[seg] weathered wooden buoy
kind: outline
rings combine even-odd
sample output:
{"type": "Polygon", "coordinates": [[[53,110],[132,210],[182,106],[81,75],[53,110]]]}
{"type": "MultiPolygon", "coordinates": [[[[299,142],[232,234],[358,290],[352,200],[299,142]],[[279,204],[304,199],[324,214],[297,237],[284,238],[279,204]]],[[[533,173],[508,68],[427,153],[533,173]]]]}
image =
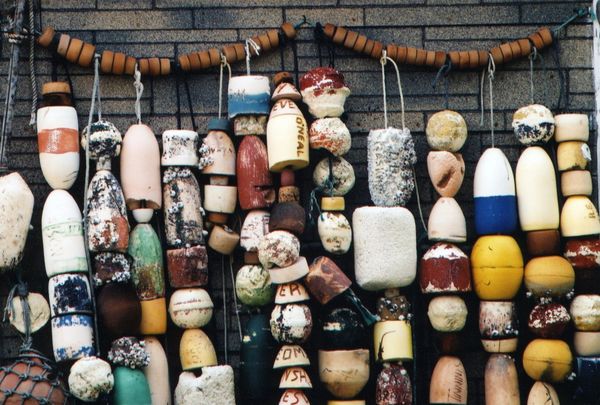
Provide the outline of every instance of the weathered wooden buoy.
{"type": "Polygon", "coordinates": [[[524,282],[527,290],[537,297],[549,296],[560,297],[565,295],[572,291],[575,281],[575,274],[572,266],[567,260],[560,256],[547,256],[543,257],[538,257],[531,260],[525,265],[524,282]]]}
{"type": "Polygon", "coordinates": [[[29,307],[29,327],[31,333],[35,333],[47,324],[50,318],[50,307],[43,294],[28,292],[25,297],[18,295],[13,297],[11,303],[11,308],[8,312],[8,319],[11,325],[21,333],[25,335],[27,326],[23,311],[23,300],[26,300],[29,307]]]}
{"type": "Polygon", "coordinates": [[[298,238],[290,232],[284,231],[273,231],[263,236],[258,245],[258,254],[259,260],[264,267],[268,269],[275,267],[281,268],[289,266],[295,263],[299,259],[300,244],[298,238]]]}
{"type": "Polygon", "coordinates": [[[200,287],[208,284],[208,258],[206,248],[200,245],[196,245],[188,248],[171,249],[167,250],[167,266],[170,286],[174,288],[196,287],[200,287]]]}
{"type": "Polygon", "coordinates": [[[454,198],[446,197],[441,197],[436,202],[431,210],[428,222],[428,239],[431,241],[441,241],[459,243],[466,242],[467,237],[466,228],[466,220],[460,207],[454,198]]]}
{"type": "Polygon", "coordinates": [[[529,314],[528,326],[530,331],[536,335],[543,338],[556,338],[560,337],[568,325],[571,318],[566,308],[562,305],[558,303],[549,303],[545,304],[537,304],[529,314]]]}
{"type": "Polygon", "coordinates": [[[480,300],[511,300],[518,293],[523,277],[523,258],[518,244],[512,237],[503,235],[485,236],[479,238],[474,245],[471,254],[471,266],[473,273],[474,290],[480,300]]]}
{"type": "Polygon", "coordinates": [[[69,84],[64,82],[48,82],[43,85],[42,92],[42,101],[37,112],[37,121],[38,143],[40,163],[44,178],[53,189],[70,189],[77,177],[79,168],[79,131],[77,113],[71,102],[71,90],[69,84]]]}
{"type": "Polygon", "coordinates": [[[195,405],[200,404],[223,405],[230,405],[236,403],[235,397],[234,374],[233,369],[228,365],[221,366],[203,367],[201,376],[197,377],[192,372],[184,372],[180,374],[174,396],[176,405],[195,405]]]}
{"type": "Polygon", "coordinates": [[[197,148],[198,150],[198,141],[199,137],[197,131],[177,129],[179,130],[168,130],[163,132],[162,137],[163,152],[161,158],[161,166],[197,166],[199,162],[197,148]]]}
{"type": "Polygon", "coordinates": [[[314,169],[313,176],[313,180],[314,184],[322,189],[327,194],[334,196],[344,196],[354,187],[356,179],[353,167],[347,160],[342,157],[325,158],[318,162],[314,169]]]}
{"type": "Polygon", "coordinates": [[[287,231],[299,236],[304,232],[305,226],[305,220],[306,214],[304,209],[297,201],[292,201],[288,202],[280,202],[274,205],[271,211],[269,223],[269,232],[280,230],[287,231]]]}
{"type": "Polygon", "coordinates": [[[269,169],[275,172],[279,172],[286,168],[290,168],[296,170],[306,167],[309,163],[309,152],[308,127],[305,119],[302,113],[296,104],[291,99],[282,99],[274,103],[272,108],[267,126],[267,145],[269,164],[269,169]]]}
{"type": "Polygon", "coordinates": [[[548,229],[550,230],[531,231],[526,233],[526,251],[530,257],[551,256],[560,254],[561,245],[560,232],[556,229],[548,229]]]}
{"type": "Polygon", "coordinates": [[[369,132],[367,145],[369,192],[374,203],[378,206],[403,206],[407,204],[412,195],[414,185],[413,165],[417,162],[413,139],[408,129],[400,129],[390,127],[383,129],[376,129],[369,132]]]}
{"type": "Polygon", "coordinates": [[[213,312],[213,303],[207,291],[201,288],[189,288],[187,289],[178,289],[171,296],[169,304],[169,314],[171,319],[179,328],[186,329],[201,328],[208,324],[212,318],[213,312]]]}
{"type": "Polygon", "coordinates": [[[247,324],[242,338],[240,358],[240,377],[241,389],[244,394],[243,397],[250,400],[267,399],[272,391],[272,387],[266,382],[270,381],[272,366],[272,360],[274,352],[274,342],[270,330],[269,319],[267,315],[263,314],[259,314],[251,317],[247,324]]]}
{"type": "Polygon", "coordinates": [[[166,353],[159,340],[152,336],[144,337],[144,347],[149,357],[149,362],[147,366],[142,369],[148,382],[150,390],[152,405],[171,405],[171,392],[169,380],[169,367],[166,353]]]}
{"type": "Polygon", "coordinates": [[[317,67],[304,74],[300,80],[300,89],[304,103],[308,105],[310,114],[317,118],[332,117],[340,117],[344,112],[344,104],[346,99],[350,94],[350,89],[346,87],[343,75],[335,69],[330,67],[317,67]]]}
{"type": "Polygon", "coordinates": [[[467,314],[468,314],[467,307],[463,299],[457,296],[440,296],[432,299],[429,304],[427,314],[433,329],[439,332],[457,332],[462,330],[466,322],[467,314]]]}
{"type": "Polygon", "coordinates": [[[263,236],[269,233],[269,226],[270,216],[269,212],[262,210],[252,210],[246,215],[240,233],[240,245],[246,252],[245,258],[247,264],[256,264],[259,263],[258,258],[258,245],[263,236]],[[249,255],[254,256],[254,262],[250,263],[247,260],[249,255]]]}
{"type": "Polygon", "coordinates": [[[19,174],[16,172],[0,177],[0,193],[2,197],[0,200],[0,271],[5,271],[13,268],[21,261],[26,242],[31,219],[33,213],[34,199],[33,195],[27,184],[19,174]]]}
{"type": "Polygon", "coordinates": [[[236,169],[238,188],[238,195],[240,207],[244,210],[258,209],[270,207],[276,198],[271,175],[268,168],[268,159],[266,146],[257,136],[246,136],[240,143],[237,156],[236,169]]]}
{"type": "Polygon", "coordinates": [[[143,210],[149,208],[153,210],[160,209],[162,205],[160,163],[160,154],[158,142],[153,132],[146,124],[136,124],[129,127],[123,138],[122,148],[120,158],[121,181],[128,209],[133,211],[134,216],[138,222],[149,222],[148,211],[143,210]],[[145,173],[141,177],[140,173],[145,173]]]}
{"type": "Polygon", "coordinates": [[[118,182],[114,175],[109,170],[101,170],[96,172],[89,185],[87,196],[88,215],[85,219],[88,231],[88,247],[91,252],[126,252],[129,239],[129,226],[124,195],[118,182]]]}
{"type": "Polygon", "coordinates": [[[440,242],[430,247],[420,260],[419,271],[419,282],[422,293],[464,292],[471,291],[471,276],[469,258],[456,245],[440,242]]]}
{"type": "Polygon", "coordinates": [[[492,354],[486,363],[484,379],[485,381],[485,401],[486,405],[520,405],[520,395],[519,390],[518,377],[514,359],[508,355],[504,354],[492,354]]]}
{"type": "Polygon", "coordinates": [[[165,171],[163,177],[163,185],[165,228],[166,241],[169,246],[176,247],[186,247],[203,244],[204,240],[203,231],[203,221],[201,213],[202,207],[199,185],[197,179],[189,168],[181,167],[168,167],[165,171]]]}
{"type": "Polygon", "coordinates": [[[93,314],[92,294],[87,275],[83,274],[59,274],[49,279],[48,284],[48,293],[50,304],[51,316],[54,317],[59,315],[78,314],[93,314]]]}
{"type": "Polygon", "coordinates": [[[479,312],[479,329],[482,345],[485,351],[491,353],[510,353],[516,351],[518,340],[518,312],[517,314],[515,303],[511,301],[480,301],[479,312]]]}
{"type": "Polygon", "coordinates": [[[453,153],[446,151],[431,151],[427,156],[427,168],[430,179],[436,191],[443,197],[454,197],[459,190],[464,180],[465,168],[465,164],[461,153],[453,153]]]}
{"type": "Polygon", "coordinates": [[[112,123],[104,119],[99,119],[83,129],[81,135],[81,148],[88,151],[90,159],[96,160],[96,170],[106,169],[110,171],[112,163],[111,159],[119,155],[121,150],[122,140],[121,134],[117,127],[112,123]]]}
{"type": "Polygon", "coordinates": [[[430,385],[429,400],[430,404],[467,404],[467,376],[463,365],[461,361],[458,357],[450,356],[442,356],[437,362],[432,374],[430,381],[430,385]]]}
{"type": "Polygon", "coordinates": [[[375,399],[377,405],[410,405],[413,403],[412,390],[412,385],[408,373],[402,364],[388,363],[384,363],[383,368],[379,374],[376,381],[376,388],[375,399]]]}
{"type": "Polygon", "coordinates": [[[207,136],[202,140],[201,155],[201,159],[202,173],[206,175],[215,176],[235,176],[236,154],[235,148],[231,139],[228,134],[229,132],[229,121],[224,119],[212,119],[209,123],[207,136]]]}
{"type": "Polygon", "coordinates": [[[113,374],[115,382],[112,394],[112,402],[116,405],[126,405],[135,403],[141,405],[151,405],[152,403],[151,391],[147,380],[144,374],[141,370],[122,366],[115,367],[113,374]]]}
{"type": "Polygon", "coordinates": [[[458,152],[462,147],[466,141],[468,132],[466,123],[463,117],[458,112],[447,110],[443,110],[432,115],[427,122],[426,131],[426,136],[429,146],[434,150],[454,152],[458,152]]]}
{"type": "Polygon", "coordinates": [[[278,405],[311,405],[307,397],[302,390],[296,389],[286,389],[282,395],[279,401],[278,405]]]}
{"type": "Polygon", "coordinates": [[[202,368],[203,370],[209,366],[213,366],[217,365],[216,353],[213,344],[205,333],[200,329],[186,329],[183,334],[180,342],[179,353],[182,369],[186,371],[202,368]]]}
{"type": "Polygon", "coordinates": [[[531,231],[551,229],[557,229],[559,225],[559,210],[554,167],[548,154],[540,147],[527,147],[520,156],[516,169],[516,184],[518,208],[520,224],[523,231],[531,231]]]}
{"type": "Polygon", "coordinates": [[[475,232],[480,235],[493,234],[511,234],[517,229],[517,203],[514,177],[510,163],[502,151],[497,148],[488,148],[479,159],[475,170],[473,191],[474,197],[475,232]]]}
{"type": "Polygon", "coordinates": [[[324,211],[318,216],[317,226],[318,232],[323,248],[330,253],[339,255],[347,253],[350,248],[352,240],[352,229],[348,220],[343,213],[339,212],[324,211]]]}
{"type": "Polygon", "coordinates": [[[128,253],[132,260],[131,270],[132,280],[136,288],[136,291],[140,300],[150,300],[165,297],[165,283],[163,271],[163,264],[162,249],[159,238],[152,226],[147,224],[138,224],[131,233],[129,240],[128,253]]]}
{"type": "Polygon", "coordinates": [[[515,134],[520,143],[527,146],[539,143],[545,143],[549,141],[554,134],[555,126],[555,120],[550,110],[543,105],[533,104],[521,108],[516,111],[513,116],[512,126],[515,134]]]}
{"type": "Polygon", "coordinates": [[[66,190],[55,190],[47,196],[42,215],[42,236],[44,248],[44,262],[47,276],[51,277],[58,274],[65,273],[88,272],[85,250],[82,219],[81,213],[74,199],[66,190]]]}
{"type": "Polygon", "coordinates": [[[269,272],[262,265],[243,265],[238,271],[236,277],[235,288],[237,297],[242,304],[252,307],[260,307],[271,303],[275,294],[275,289],[271,282],[269,272]]]}
{"type": "MultiPolygon", "coordinates": [[[[311,312],[308,306],[304,304],[295,304],[277,305],[276,304],[271,314],[270,323],[271,332],[276,341],[280,343],[289,343],[293,344],[304,343],[309,337],[312,331],[313,323],[311,312]]],[[[285,387],[288,388],[297,388],[295,387],[285,387]]]]}
{"type": "Polygon", "coordinates": [[[336,117],[331,118],[323,118],[314,120],[309,129],[309,141],[311,149],[325,149],[333,155],[336,156],[343,156],[351,149],[351,134],[347,127],[341,119],[336,117]]]}
{"type": "Polygon", "coordinates": [[[68,378],[69,390],[72,395],[85,402],[93,402],[99,399],[100,396],[110,393],[114,386],[114,377],[109,363],[97,357],[94,356],[90,357],[84,357],[78,360],[71,366],[68,378]]]}
{"type": "Polygon", "coordinates": [[[312,383],[309,374],[303,368],[297,367],[292,367],[284,370],[280,380],[279,387],[281,389],[308,389],[312,388],[312,383]]]}
{"type": "Polygon", "coordinates": [[[318,356],[319,366],[319,378],[325,387],[334,397],[344,399],[350,399],[358,395],[367,383],[369,379],[369,350],[365,349],[358,349],[354,350],[339,350],[333,351],[319,350],[318,356]]]}
{"type": "Polygon", "coordinates": [[[301,346],[297,345],[283,345],[279,350],[273,364],[273,369],[277,369],[295,367],[302,367],[310,365],[310,361],[307,354],[301,346]]]}
{"type": "Polygon", "coordinates": [[[523,353],[523,367],[528,376],[533,379],[555,383],[564,381],[571,373],[573,358],[569,347],[567,343],[561,340],[553,339],[535,339],[528,344],[523,353]]]}
{"type": "Polygon", "coordinates": [[[413,282],[416,275],[417,260],[416,247],[416,229],[414,219],[410,211],[401,207],[361,207],[354,211],[352,220],[354,227],[354,255],[356,280],[359,286],[370,291],[406,286],[413,282]]]}
{"type": "Polygon", "coordinates": [[[277,290],[275,296],[275,304],[283,304],[299,302],[308,301],[310,297],[306,289],[300,281],[296,281],[291,283],[277,285],[277,290]]]}

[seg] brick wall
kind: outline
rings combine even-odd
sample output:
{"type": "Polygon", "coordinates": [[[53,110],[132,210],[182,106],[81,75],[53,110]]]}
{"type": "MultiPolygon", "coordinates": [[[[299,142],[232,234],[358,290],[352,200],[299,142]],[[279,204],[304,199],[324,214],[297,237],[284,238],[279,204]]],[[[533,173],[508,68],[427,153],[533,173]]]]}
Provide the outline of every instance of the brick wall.
{"type": "MultiPolygon", "coordinates": [[[[430,49],[457,49],[488,48],[502,41],[527,35],[540,25],[555,25],[569,16],[574,8],[588,3],[565,1],[444,0],[326,0],[315,2],[305,0],[209,1],[175,0],[42,0],[42,25],[52,25],[58,30],[95,43],[99,49],[108,48],[138,56],[173,57],[178,54],[242,40],[268,28],[276,28],[284,21],[299,22],[304,15],[312,22],[320,21],[348,26],[376,39],[430,49]]],[[[581,22],[568,27],[559,44],[560,66],[549,51],[543,52],[545,71],[539,61],[534,72],[536,101],[552,108],[554,112],[571,111],[591,113],[594,107],[591,55],[591,23],[581,22]],[[560,91],[559,73],[563,75],[563,106],[556,107],[560,91]]],[[[334,64],[345,75],[352,94],[347,103],[347,123],[353,135],[353,148],[347,156],[357,172],[357,184],[348,199],[347,217],[356,206],[370,204],[366,172],[366,136],[369,130],[383,126],[380,65],[375,61],[336,47],[334,64]]],[[[20,70],[17,110],[10,150],[10,165],[26,178],[36,196],[36,207],[23,270],[33,290],[46,292],[47,282],[43,266],[40,227],[41,208],[49,190],[40,171],[35,135],[28,126],[30,102],[27,67],[24,62],[20,70]]],[[[471,244],[474,238],[472,227],[472,178],[478,157],[491,143],[488,112],[484,127],[479,127],[479,72],[452,72],[448,84],[448,106],[464,115],[469,127],[469,138],[462,152],[466,162],[467,175],[457,198],[467,218],[471,244]]],[[[425,161],[428,148],[423,132],[428,116],[445,107],[444,85],[434,89],[430,86],[437,72],[401,66],[408,125],[415,138],[418,156],[417,175],[426,219],[436,196],[428,180],[425,161]]],[[[497,70],[494,91],[496,143],[514,164],[521,149],[511,132],[512,113],[519,107],[529,103],[529,63],[521,59],[497,70]]],[[[142,107],[143,118],[158,134],[176,126],[176,92],[174,78],[146,79],[142,107]]],[[[413,290],[406,290],[415,307],[418,367],[412,381],[418,386],[419,403],[426,403],[429,376],[437,356],[429,330],[423,298],[413,290]]],[[[134,91],[132,78],[102,76],[103,114],[124,132],[134,121],[134,91]]],[[[465,334],[465,351],[461,356],[469,373],[469,403],[483,403],[483,369],[487,357],[479,347],[477,327],[477,300],[472,296],[468,301],[470,314],[465,334]]],[[[208,120],[217,115],[218,69],[189,76],[195,116],[203,133],[208,120]]],[[[223,304],[220,257],[210,255],[212,295],[216,310],[211,335],[223,362],[223,304]]],[[[82,127],[86,123],[93,76],[90,70],[69,66],[82,127]]],[[[294,69],[293,55],[289,47],[281,53],[277,51],[253,61],[252,72],[270,75],[278,71],[294,69]]],[[[298,61],[301,73],[318,65],[317,50],[310,29],[302,29],[298,39],[298,61]]],[[[239,345],[231,293],[229,289],[228,300],[230,363],[237,365],[239,345]]],[[[20,339],[11,328],[1,328],[0,358],[7,359],[15,356],[20,339]]],[[[38,82],[50,81],[53,69],[51,54],[37,48],[38,82]]],[[[390,122],[400,126],[399,106],[394,76],[388,73],[390,122]]],[[[166,339],[176,382],[178,334],[173,331],[166,339]]],[[[4,95],[9,48],[4,45],[0,59],[0,97],[4,95]]],[[[50,334],[48,327],[36,337],[37,345],[50,353],[50,334]]],[[[526,396],[531,383],[521,372],[521,394],[526,396]]],[[[311,173],[308,169],[303,177],[304,195],[309,192],[311,173]]],[[[80,178],[72,192],[81,202],[83,182],[80,178]]],[[[531,302],[519,301],[522,319],[526,318],[531,302]]],[[[573,388],[567,384],[560,392],[567,404],[573,388]]],[[[4,295],[12,280],[6,274],[0,284],[4,295]]],[[[350,275],[352,262],[350,254],[341,260],[350,275]]],[[[375,295],[360,293],[364,300],[372,306],[375,295]]],[[[189,125],[186,105],[182,105],[184,127],[189,125]]],[[[369,384],[364,397],[373,398],[373,384],[369,384]]],[[[60,63],[56,66],[59,79],[66,77],[60,63]]],[[[528,340],[522,323],[521,347],[528,340]]],[[[243,72],[245,66],[233,65],[234,74],[243,72]]],[[[418,215],[414,197],[409,208],[418,215]]],[[[316,317],[321,310],[315,305],[316,317]]]]}

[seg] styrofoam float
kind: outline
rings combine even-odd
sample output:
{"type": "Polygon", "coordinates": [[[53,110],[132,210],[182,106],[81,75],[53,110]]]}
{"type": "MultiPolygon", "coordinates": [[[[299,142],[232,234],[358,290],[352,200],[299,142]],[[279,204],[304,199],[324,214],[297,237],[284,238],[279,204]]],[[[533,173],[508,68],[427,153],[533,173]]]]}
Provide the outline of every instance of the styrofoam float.
{"type": "Polygon", "coordinates": [[[203,230],[202,207],[199,185],[197,179],[189,168],[181,167],[168,167],[163,176],[163,193],[164,199],[165,233],[167,244],[174,247],[181,247],[202,244],[204,241],[203,230]]]}
{"type": "Polygon", "coordinates": [[[145,349],[148,353],[150,359],[149,363],[143,370],[149,385],[152,402],[152,405],[171,405],[171,392],[169,380],[169,368],[166,353],[158,339],[152,336],[144,337],[145,349]]]}

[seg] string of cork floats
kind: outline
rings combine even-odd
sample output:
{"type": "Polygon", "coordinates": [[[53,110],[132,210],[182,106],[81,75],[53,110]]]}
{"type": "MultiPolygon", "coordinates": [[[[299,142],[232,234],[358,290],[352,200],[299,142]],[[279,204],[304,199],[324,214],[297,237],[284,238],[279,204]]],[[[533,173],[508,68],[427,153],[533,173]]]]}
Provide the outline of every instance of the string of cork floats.
{"type": "Polygon", "coordinates": [[[362,34],[347,29],[343,27],[327,23],[323,28],[324,35],[336,44],[371,57],[375,59],[381,58],[383,50],[386,50],[388,56],[398,63],[419,66],[441,68],[449,59],[454,69],[474,69],[487,66],[490,53],[496,66],[501,65],[517,59],[529,56],[535,47],[538,51],[549,46],[553,43],[553,35],[549,28],[543,27],[526,37],[502,44],[487,50],[444,51],[428,50],[391,44],[386,45],[379,41],[371,39],[362,34]]]}
{"type": "MultiPolygon", "coordinates": [[[[110,50],[103,50],[100,54],[100,68],[103,73],[118,75],[126,74],[133,75],[137,63],[142,76],[168,76],[176,70],[171,59],[155,57],[145,58],[138,58],[123,53],[110,50]]],[[[68,61],[83,67],[90,67],[98,49],[95,45],[56,31],[53,27],[47,25],[37,39],[37,43],[63,57],[68,61]]],[[[246,60],[245,44],[242,42],[224,46],[220,49],[212,48],[180,55],[176,62],[184,72],[192,72],[220,66],[222,54],[229,64],[246,60]]],[[[286,21],[281,25],[279,30],[273,29],[251,38],[260,48],[260,54],[274,50],[283,45],[285,41],[295,39],[297,33],[293,25],[286,21]]],[[[252,56],[259,55],[251,46],[250,52],[252,56]]]]}

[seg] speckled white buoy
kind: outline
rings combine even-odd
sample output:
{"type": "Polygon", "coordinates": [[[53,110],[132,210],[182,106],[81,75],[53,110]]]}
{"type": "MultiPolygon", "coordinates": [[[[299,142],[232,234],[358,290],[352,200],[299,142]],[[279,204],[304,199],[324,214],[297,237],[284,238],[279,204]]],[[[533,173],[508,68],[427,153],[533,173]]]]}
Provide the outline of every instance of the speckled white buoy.
{"type": "Polygon", "coordinates": [[[242,304],[254,307],[258,307],[266,305],[273,301],[275,293],[275,287],[272,285],[269,272],[260,265],[245,265],[237,271],[235,287],[237,296],[242,304]]]}
{"type": "Polygon", "coordinates": [[[412,168],[417,160],[415,152],[413,139],[408,129],[400,129],[389,127],[384,129],[378,129],[369,131],[367,152],[368,160],[368,175],[370,196],[374,203],[379,206],[404,206],[410,198],[415,186],[412,168]]]}
{"type": "Polygon", "coordinates": [[[303,343],[307,340],[311,333],[313,324],[311,312],[308,306],[304,304],[289,304],[285,305],[276,305],[271,313],[270,324],[271,332],[276,341],[280,343],[285,343],[296,344],[303,343]]]}
{"type": "Polygon", "coordinates": [[[432,326],[436,331],[445,332],[456,332],[462,330],[464,327],[468,313],[466,304],[462,298],[457,296],[439,296],[441,297],[436,297],[430,301],[427,314],[432,326]]]}
{"type": "MultiPolygon", "coordinates": [[[[355,181],[355,175],[353,167],[348,161],[340,157],[335,158],[331,158],[332,176],[332,187],[331,191],[333,196],[343,196],[349,192],[354,187],[355,181]]],[[[313,182],[327,192],[329,189],[326,184],[330,177],[330,166],[329,159],[327,158],[322,160],[315,166],[313,174],[313,182]]]]}
{"type": "Polygon", "coordinates": [[[286,267],[295,263],[299,257],[300,244],[298,238],[290,232],[284,231],[275,231],[269,233],[262,238],[258,246],[258,254],[259,260],[263,266],[267,269],[274,267],[286,267]]]}
{"type": "Polygon", "coordinates": [[[333,118],[323,118],[315,120],[311,125],[309,131],[309,141],[311,149],[325,149],[335,156],[343,156],[351,149],[351,134],[347,127],[340,118],[335,117],[333,118]]]}
{"type": "Polygon", "coordinates": [[[77,398],[85,402],[95,402],[102,394],[106,394],[112,391],[114,384],[114,377],[109,363],[99,358],[93,356],[82,358],[76,361],[71,367],[68,379],[69,391],[77,398]]]}
{"type": "Polygon", "coordinates": [[[183,329],[187,329],[200,328],[204,326],[211,320],[213,312],[213,303],[207,291],[201,288],[190,288],[186,289],[179,289],[174,292],[170,299],[168,311],[172,321],[179,327],[183,329]]]}
{"type": "Polygon", "coordinates": [[[516,111],[513,116],[512,126],[515,134],[520,143],[526,145],[530,145],[538,143],[546,143],[551,139],[554,133],[555,125],[555,121],[551,111],[543,105],[533,104],[521,108],[516,111]]]}
{"type": "Polygon", "coordinates": [[[191,372],[184,372],[180,374],[178,384],[175,390],[175,404],[180,405],[196,405],[200,404],[223,405],[230,405],[236,403],[235,397],[234,376],[233,369],[228,365],[218,366],[203,367],[201,376],[197,377],[191,372]]]}
{"type": "Polygon", "coordinates": [[[340,212],[323,212],[319,215],[318,222],[318,231],[320,239],[324,249],[328,252],[334,254],[346,254],[350,248],[352,240],[352,231],[351,226],[347,218],[340,212]]]}

